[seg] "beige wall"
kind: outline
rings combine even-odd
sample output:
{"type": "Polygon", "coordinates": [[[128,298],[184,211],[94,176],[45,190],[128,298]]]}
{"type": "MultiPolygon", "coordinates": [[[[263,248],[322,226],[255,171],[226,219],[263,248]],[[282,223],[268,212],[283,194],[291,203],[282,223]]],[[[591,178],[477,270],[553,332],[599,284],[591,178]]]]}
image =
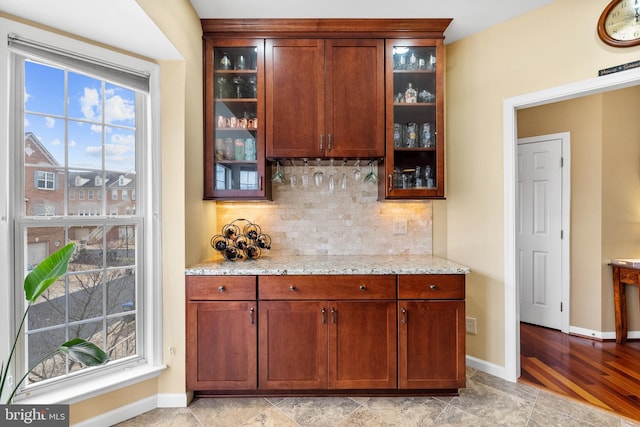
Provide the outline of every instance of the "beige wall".
{"type": "MultiPolygon", "coordinates": [[[[505,365],[504,302],[504,235],[503,202],[504,198],[503,165],[503,101],[509,98],[596,77],[599,69],[636,60],[640,48],[616,49],[599,42],[596,32],[596,23],[608,0],[557,0],[551,4],[447,46],[446,93],[447,194],[446,219],[447,256],[471,267],[467,290],[467,315],[478,318],[478,335],[467,337],[467,354],[501,366],[505,365]]],[[[434,230],[441,226],[438,217],[434,214],[434,230]]]]}

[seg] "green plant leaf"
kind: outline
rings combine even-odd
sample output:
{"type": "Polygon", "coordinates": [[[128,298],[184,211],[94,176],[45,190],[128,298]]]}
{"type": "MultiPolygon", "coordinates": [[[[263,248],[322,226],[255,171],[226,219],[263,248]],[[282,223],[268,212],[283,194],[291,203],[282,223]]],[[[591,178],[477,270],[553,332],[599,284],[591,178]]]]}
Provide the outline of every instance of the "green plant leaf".
{"type": "Polygon", "coordinates": [[[25,279],[24,284],[25,297],[29,303],[33,303],[45,290],[61,276],[66,273],[69,261],[74,251],[75,243],[70,243],[53,253],[37,265],[35,269],[30,272],[25,279]]]}
{"type": "Polygon", "coordinates": [[[81,363],[86,366],[96,366],[104,364],[108,362],[109,358],[106,353],[94,344],[83,339],[79,338],[74,338],[60,345],[57,350],[67,355],[73,360],[81,363]]]}

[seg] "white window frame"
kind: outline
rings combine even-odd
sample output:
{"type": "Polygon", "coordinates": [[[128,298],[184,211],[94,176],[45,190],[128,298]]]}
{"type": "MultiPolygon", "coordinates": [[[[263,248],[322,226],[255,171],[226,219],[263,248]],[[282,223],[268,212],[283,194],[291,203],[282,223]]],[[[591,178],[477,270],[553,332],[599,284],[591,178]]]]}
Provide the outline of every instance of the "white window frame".
{"type": "Polygon", "coordinates": [[[36,170],[35,184],[35,188],[39,190],[47,190],[52,191],[56,190],[55,173],[52,171],[40,170],[36,170]],[[44,187],[40,186],[40,181],[45,183],[44,187]],[[44,178],[40,180],[40,174],[44,174],[44,178]],[[51,189],[46,185],[51,182],[51,189]]]}
{"type": "MultiPolygon", "coordinates": [[[[87,57],[148,73],[150,88],[143,152],[136,155],[140,160],[138,171],[144,190],[138,204],[147,210],[140,231],[146,250],[140,257],[143,303],[140,321],[145,325],[139,338],[144,341],[144,356],[135,367],[117,363],[102,369],[88,369],[81,375],[31,388],[28,396],[17,396],[16,403],[31,404],[42,403],[51,404],[62,403],[71,404],[156,377],[165,367],[162,362],[162,253],[160,208],[161,204],[160,139],[160,105],[159,101],[160,87],[159,66],[150,62],[0,17],[0,57],[0,99],[9,100],[11,95],[10,78],[10,53],[6,42],[9,34],[15,34],[26,39],[36,41],[87,57]]],[[[16,120],[22,122],[22,118],[8,101],[0,104],[0,159],[0,360],[6,361],[24,303],[24,296],[16,291],[22,287],[14,286],[17,260],[14,253],[27,253],[21,238],[16,240],[14,225],[15,207],[24,201],[16,200],[24,187],[24,178],[19,183],[12,181],[20,162],[16,155],[16,145],[24,140],[23,126],[15,126],[16,120]]],[[[15,362],[11,368],[13,379],[18,374],[15,362]]],[[[3,401],[9,396],[0,396],[3,401]]]]}

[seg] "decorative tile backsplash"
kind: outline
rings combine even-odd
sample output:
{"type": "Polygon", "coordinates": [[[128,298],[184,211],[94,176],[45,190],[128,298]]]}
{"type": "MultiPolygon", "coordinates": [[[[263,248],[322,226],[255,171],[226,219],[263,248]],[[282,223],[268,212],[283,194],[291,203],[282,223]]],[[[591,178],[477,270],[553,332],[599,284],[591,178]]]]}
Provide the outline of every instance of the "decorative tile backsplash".
{"type": "MultiPolygon", "coordinates": [[[[281,252],[290,255],[335,255],[432,254],[432,206],[430,201],[379,201],[377,184],[354,181],[351,167],[346,168],[348,181],[346,190],[341,189],[339,183],[342,172],[339,166],[335,167],[336,186],[334,192],[330,193],[328,187],[329,167],[320,167],[324,174],[322,186],[315,187],[312,176],[307,188],[302,188],[300,177],[302,166],[288,166],[283,169],[286,177],[286,184],[273,184],[273,202],[218,202],[216,206],[217,224],[222,225],[241,217],[261,225],[263,230],[267,230],[272,240],[272,249],[269,254],[274,256],[281,252]],[[407,234],[393,234],[393,220],[407,220],[407,234]],[[288,180],[292,172],[296,175],[296,186],[292,188],[288,180]]],[[[309,168],[312,175],[315,170],[314,166],[309,168]]]]}

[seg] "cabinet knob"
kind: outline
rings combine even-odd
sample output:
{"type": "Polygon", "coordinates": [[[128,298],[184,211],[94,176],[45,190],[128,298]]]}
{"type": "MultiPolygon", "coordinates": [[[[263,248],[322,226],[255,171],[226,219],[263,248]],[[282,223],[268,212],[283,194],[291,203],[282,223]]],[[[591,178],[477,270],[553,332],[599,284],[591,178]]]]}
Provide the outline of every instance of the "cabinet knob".
{"type": "Polygon", "coordinates": [[[290,285],[289,289],[291,290],[289,291],[296,291],[297,289],[294,285],[290,285]]]}
{"type": "Polygon", "coordinates": [[[363,284],[362,283],[359,287],[360,291],[366,291],[366,286],[363,284]]]}
{"type": "Polygon", "coordinates": [[[223,292],[225,291],[225,287],[223,286],[219,286],[218,289],[219,292],[223,292]]]}
{"type": "Polygon", "coordinates": [[[430,289],[435,291],[436,289],[437,291],[437,286],[435,284],[431,284],[429,287],[430,289]]]}

